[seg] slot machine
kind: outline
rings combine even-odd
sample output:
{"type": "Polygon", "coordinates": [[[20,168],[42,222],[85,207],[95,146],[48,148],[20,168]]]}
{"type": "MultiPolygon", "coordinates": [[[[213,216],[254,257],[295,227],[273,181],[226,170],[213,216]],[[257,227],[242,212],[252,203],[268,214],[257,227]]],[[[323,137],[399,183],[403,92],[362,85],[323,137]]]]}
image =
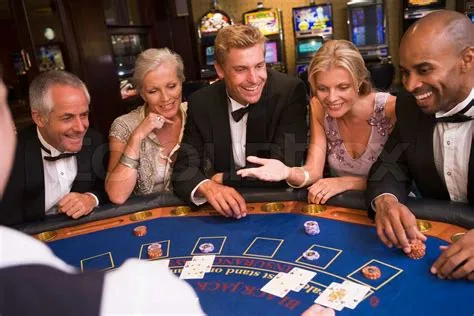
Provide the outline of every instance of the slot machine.
{"type": "Polygon", "coordinates": [[[394,75],[394,70],[389,53],[388,42],[388,32],[386,21],[385,9],[383,0],[352,1],[348,2],[348,17],[349,35],[350,39],[359,50],[366,63],[367,67],[371,74],[372,81],[375,87],[379,89],[388,90],[392,83],[394,75]]]}
{"type": "Polygon", "coordinates": [[[470,19],[473,24],[474,22],[474,1],[467,1],[466,4],[465,9],[465,13],[470,19]]]}
{"type": "Polygon", "coordinates": [[[446,0],[404,0],[403,11],[403,32],[405,32],[414,22],[432,12],[436,10],[443,9],[446,7],[446,0]]]}
{"type": "Polygon", "coordinates": [[[268,40],[265,44],[266,53],[265,58],[267,65],[273,69],[286,73],[287,71],[284,42],[284,37],[282,23],[282,14],[280,9],[270,8],[265,8],[262,2],[258,2],[256,9],[243,13],[243,20],[244,24],[248,24],[257,27],[268,40]]]}
{"type": "Polygon", "coordinates": [[[217,0],[212,0],[212,9],[205,13],[199,20],[197,28],[198,34],[199,60],[201,67],[200,74],[202,79],[215,79],[217,76],[214,66],[215,57],[214,56],[214,43],[218,31],[222,28],[233,24],[231,17],[226,13],[218,8],[217,0]]]}
{"type": "Polygon", "coordinates": [[[295,42],[296,76],[300,76],[306,70],[312,58],[323,44],[327,40],[332,38],[333,34],[332,6],[330,3],[320,4],[316,5],[314,0],[312,0],[309,6],[299,7],[292,8],[293,18],[293,26],[295,42]]]}

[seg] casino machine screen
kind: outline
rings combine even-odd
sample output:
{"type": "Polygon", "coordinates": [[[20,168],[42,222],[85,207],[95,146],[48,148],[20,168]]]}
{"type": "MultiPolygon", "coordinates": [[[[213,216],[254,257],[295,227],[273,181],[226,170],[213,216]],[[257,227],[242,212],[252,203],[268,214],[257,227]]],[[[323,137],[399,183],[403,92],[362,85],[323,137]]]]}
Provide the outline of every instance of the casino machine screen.
{"type": "Polygon", "coordinates": [[[323,44],[323,42],[322,38],[309,38],[311,39],[300,40],[298,41],[297,46],[298,59],[307,59],[313,57],[323,44]]]}
{"type": "Polygon", "coordinates": [[[352,40],[356,46],[364,46],[381,45],[385,43],[384,25],[383,6],[380,4],[375,5],[351,8],[350,12],[351,26],[352,40]]]}
{"type": "Polygon", "coordinates": [[[298,34],[332,34],[332,22],[331,9],[330,5],[322,5],[320,6],[315,6],[299,8],[294,8],[293,11],[295,32],[298,34]]]}
{"type": "Polygon", "coordinates": [[[266,48],[265,56],[265,62],[268,63],[277,63],[278,61],[278,53],[277,42],[275,41],[270,41],[265,43],[265,50],[266,48]]]}
{"type": "Polygon", "coordinates": [[[209,46],[205,48],[206,56],[206,63],[208,66],[212,66],[213,65],[215,60],[214,53],[214,46],[209,46]]]}
{"type": "Polygon", "coordinates": [[[472,13],[467,13],[467,15],[470,19],[473,24],[474,22],[474,12],[470,12],[472,13]]]}

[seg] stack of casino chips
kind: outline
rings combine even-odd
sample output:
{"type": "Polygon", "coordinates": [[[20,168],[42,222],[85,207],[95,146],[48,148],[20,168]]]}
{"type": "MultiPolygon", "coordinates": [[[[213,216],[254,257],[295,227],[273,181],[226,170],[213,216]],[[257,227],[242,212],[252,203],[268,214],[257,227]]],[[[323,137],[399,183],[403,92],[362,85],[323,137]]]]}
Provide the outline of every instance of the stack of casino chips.
{"type": "Polygon", "coordinates": [[[152,259],[156,259],[162,256],[162,252],[161,245],[160,243],[151,243],[147,248],[147,250],[148,258],[152,259]]]}
{"type": "Polygon", "coordinates": [[[376,266],[365,266],[362,270],[362,274],[367,278],[371,280],[376,280],[380,278],[381,276],[381,270],[376,266]]]}
{"type": "Polygon", "coordinates": [[[144,226],[138,226],[133,229],[134,235],[138,237],[141,237],[146,235],[147,233],[147,227],[143,225],[144,226]]]}
{"type": "Polygon", "coordinates": [[[304,252],[303,255],[304,258],[311,261],[316,260],[320,258],[320,254],[317,251],[313,250],[308,250],[304,252]]]}
{"type": "Polygon", "coordinates": [[[423,241],[417,239],[416,241],[410,242],[410,246],[411,250],[410,252],[406,254],[409,258],[417,260],[422,258],[425,256],[426,252],[426,246],[423,242],[423,241]]]}
{"type": "Polygon", "coordinates": [[[306,234],[311,235],[315,235],[320,233],[320,229],[318,223],[315,221],[306,221],[304,224],[304,226],[306,234]]]}
{"type": "Polygon", "coordinates": [[[199,248],[202,253],[209,253],[213,251],[214,251],[214,245],[211,243],[204,243],[200,245],[199,248]]]}

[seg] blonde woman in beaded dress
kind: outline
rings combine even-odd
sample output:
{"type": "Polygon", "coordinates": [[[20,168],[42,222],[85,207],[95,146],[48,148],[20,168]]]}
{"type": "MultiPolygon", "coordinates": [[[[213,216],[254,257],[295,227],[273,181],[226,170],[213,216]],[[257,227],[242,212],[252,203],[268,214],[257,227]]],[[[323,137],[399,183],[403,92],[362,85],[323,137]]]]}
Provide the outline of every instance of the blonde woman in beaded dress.
{"type": "Polygon", "coordinates": [[[170,177],[177,150],[181,142],[186,116],[187,104],[182,102],[182,84],[184,80],[184,69],[181,57],[167,48],[161,49],[148,49],[139,55],[136,62],[134,72],[134,80],[137,90],[146,103],[127,114],[116,119],[112,125],[109,135],[110,159],[105,187],[111,201],[118,204],[124,203],[132,193],[142,195],[160,191],[170,191],[170,177]]]}
{"type": "Polygon", "coordinates": [[[311,103],[310,143],[305,166],[289,168],[277,160],[248,156],[247,160],[261,167],[238,170],[238,175],[255,177],[267,181],[277,181],[286,180],[290,186],[297,188],[308,186],[308,202],[323,204],[332,196],[348,190],[365,190],[368,172],[380,153],[395,123],[395,97],[383,92],[375,92],[371,85],[368,71],[361,55],[353,44],[345,40],[330,40],[323,45],[311,62],[308,72],[309,80],[313,96],[311,103]],[[322,178],[326,158],[330,169],[332,177],[322,178]]]}

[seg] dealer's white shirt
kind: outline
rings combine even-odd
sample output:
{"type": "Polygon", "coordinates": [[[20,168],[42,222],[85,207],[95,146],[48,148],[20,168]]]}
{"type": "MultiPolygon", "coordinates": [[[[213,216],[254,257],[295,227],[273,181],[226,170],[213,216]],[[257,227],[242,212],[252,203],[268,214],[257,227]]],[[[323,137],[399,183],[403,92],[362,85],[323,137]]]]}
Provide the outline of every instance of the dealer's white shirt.
{"type": "MultiPolygon", "coordinates": [[[[191,286],[178,278],[168,270],[168,267],[159,261],[143,261],[136,259],[129,259],[120,267],[105,274],[101,305],[101,315],[204,315],[199,303],[198,298],[191,286]]],[[[38,264],[53,267],[67,273],[82,273],[75,268],[67,264],[53,254],[50,248],[41,242],[25,234],[7,227],[0,226],[0,269],[19,265],[38,264]]],[[[77,298],[86,302],[88,298],[77,298]]],[[[44,281],[46,286],[48,284],[48,280],[44,281]]],[[[27,298],[24,303],[28,304],[27,298]]],[[[47,290],[47,286],[43,289],[47,290]]]]}

